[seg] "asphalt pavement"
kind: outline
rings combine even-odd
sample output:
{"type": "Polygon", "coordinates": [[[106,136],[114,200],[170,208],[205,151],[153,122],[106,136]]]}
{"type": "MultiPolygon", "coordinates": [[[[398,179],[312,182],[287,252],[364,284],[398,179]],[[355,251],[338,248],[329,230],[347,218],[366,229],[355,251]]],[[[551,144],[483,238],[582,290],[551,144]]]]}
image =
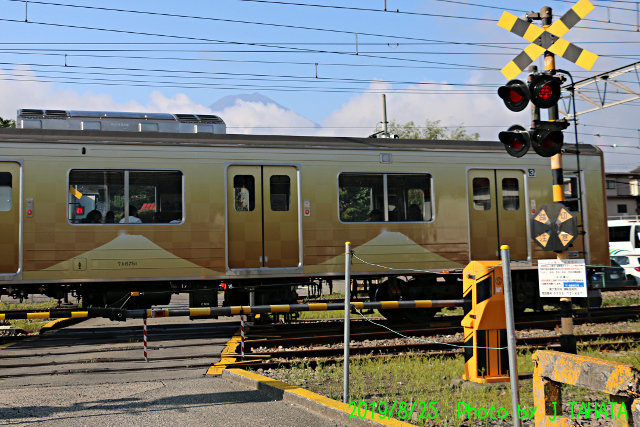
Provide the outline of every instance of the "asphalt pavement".
{"type": "Polygon", "coordinates": [[[174,318],[148,319],[148,362],[144,362],[142,344],[142,320],[138,318],[116,323],[101,319],[90,319],[16,344],[0,350],[0,424],[16,426],[138,426],[142,425],[255,426],[337,426],[341,424],[296,405],[274,399],[266,394],[219,376],[205,376],[207,368],[220,360],[220,354],[228,341],[239,328],[239,320],[234,318],[190,320],[186,317],[174,318]]]}

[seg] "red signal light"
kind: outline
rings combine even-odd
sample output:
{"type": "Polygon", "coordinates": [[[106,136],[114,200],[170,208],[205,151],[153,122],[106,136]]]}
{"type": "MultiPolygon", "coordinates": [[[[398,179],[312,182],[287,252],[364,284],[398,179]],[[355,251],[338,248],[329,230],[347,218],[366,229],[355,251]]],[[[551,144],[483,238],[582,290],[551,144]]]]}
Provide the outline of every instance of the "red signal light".
{"type": "Polygon", "coordinates": [[[84,212],[84,208],[82,207],[77,207],[76,210],[76,214],[78,215],[82,215],[84,212]]]}
{"type": "Polygon", "coordinates": [[[523,96],[519,94],[514,90],[511,90],[509,94],[510,100],[515,103],[519,103],[523,98],[523,96]]]}
{"type": "Polygon", "coordinates": [[[498,90],[498,94],[509,110],[516,112],[522,111],[529,104],[529,88],[523,81],[515,79],[508,82],[505,86],[501,86],[498,90]]]}
{"type": "Polygon", "coordinates": [[[530,143],[530,137],[529,132],[519,125],[513,125],[506,131],[499,133],[499,140],[503,143],[508,154],[514,157],[521,157],[525,155],[529,149],[530,143]]]}
{"type": "Polygon", "coordinates": [[[546,84],[539,90],[538,94],[540,98],[546,100],[552,97],[553,95],[553,91],[551,87],[547,84],[546,84]]]}

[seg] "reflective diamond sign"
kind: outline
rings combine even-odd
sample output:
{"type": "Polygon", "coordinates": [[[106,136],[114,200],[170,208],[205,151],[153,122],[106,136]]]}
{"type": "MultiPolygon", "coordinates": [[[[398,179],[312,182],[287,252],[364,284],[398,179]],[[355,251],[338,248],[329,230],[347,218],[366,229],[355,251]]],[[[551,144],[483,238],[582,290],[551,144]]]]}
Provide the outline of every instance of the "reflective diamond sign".
{"type": "Polygon", "coordinates": [[[567,250],[578,234],[577,221],[575,216],[570,213],[569,209],[565,207],[562,203],[545,204],[541,207],[531,220],[532,238],[545,250],[550,251],[561,252],[567,250]]]}

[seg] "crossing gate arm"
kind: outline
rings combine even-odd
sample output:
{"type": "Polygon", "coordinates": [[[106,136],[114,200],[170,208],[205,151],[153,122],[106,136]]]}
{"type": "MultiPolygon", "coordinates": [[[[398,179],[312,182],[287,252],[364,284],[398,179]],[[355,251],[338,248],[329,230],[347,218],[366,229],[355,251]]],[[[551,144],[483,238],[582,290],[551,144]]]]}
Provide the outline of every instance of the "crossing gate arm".
{"type": "Polygon", "coordinates": [[[561,384],[568,384],[608,394],[611,401],[625,406],[628,417],[617,415],[610,418],[611,425],[618,427],[627,426],[640,426],[640,372],[631,365],[589,357],[539,349],[532,357],[535,365],[533,383],[533,391],[534,405],[537,409],[535,415],[535,425],[540,427],[563,426],[574,426],[573,419],[558,416],[554,420],[554,402],[559,416],[561,415],[562,401],[561,384]]]}
{"type": "MultiPolygon", "coordinates": [[[[272,313],[284,313],[310,311],[322,311],[341,310],[345,309],[344,303],[314,303],[312,304],[299,304],[277,305],[243,306],[200,308],[156,309],[137,309],[133,310],[104,308],[89,308],[85,311],[72,311],[17,313],[0,313],[0,320],[23,319],[77,318],[108,318],[112,320],[124,321],[128,318],[154,318],[188,316],[192,317],[207,316],[225,316],[243,314],[272,313]]],[[[463,300],[414,300],[406,301],[351,302],[349,306],[359,309],[402,309],[458,307],[463,306],[463,300]]]]}

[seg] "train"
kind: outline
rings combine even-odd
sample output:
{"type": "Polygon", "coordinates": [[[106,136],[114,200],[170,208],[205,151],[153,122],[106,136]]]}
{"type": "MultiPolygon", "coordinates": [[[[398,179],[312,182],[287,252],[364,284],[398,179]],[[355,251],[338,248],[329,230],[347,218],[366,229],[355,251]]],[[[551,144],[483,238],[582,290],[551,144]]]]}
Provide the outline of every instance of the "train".
{"type": "MultiPolygon", "coordinates": [[[[141,307],[168,303],[174,293],[189,292],[191,305],[216,305],[218,292],[225,290],[225,304],[274,304],[295,302],[300,285],[317,289],[344,277],[345,241],[353,245],[352,291],[363,290],[373,300],[458,298],[462,295],[461,270],[472,260],[498,260],[500,245],[510,245],[516,310],[540,307],[543,301],[538,295],[536,261],[557,256],[541,249],[531,239],[530,218],[541,205],[553,202],[550,160],[533,155],[511,158],[500,142],[227,134],[224,121],[218,116],[24,109],[17,112],[17,128],[0,130],[0,293],[22,299],[36,293],[59,299],[76,296],[84,306],[141,307]]],[[[564,145],[565,204],[577,216],[582,232],[569,249],[570,258],[585,258],[587,265],[609,265],[603,152],[595,146],[579,145],[579,165],[575,145],[564,145]]],[[[409,310],[384,314],[416,322],[433,315],[431,311],[409,310]]]]}

